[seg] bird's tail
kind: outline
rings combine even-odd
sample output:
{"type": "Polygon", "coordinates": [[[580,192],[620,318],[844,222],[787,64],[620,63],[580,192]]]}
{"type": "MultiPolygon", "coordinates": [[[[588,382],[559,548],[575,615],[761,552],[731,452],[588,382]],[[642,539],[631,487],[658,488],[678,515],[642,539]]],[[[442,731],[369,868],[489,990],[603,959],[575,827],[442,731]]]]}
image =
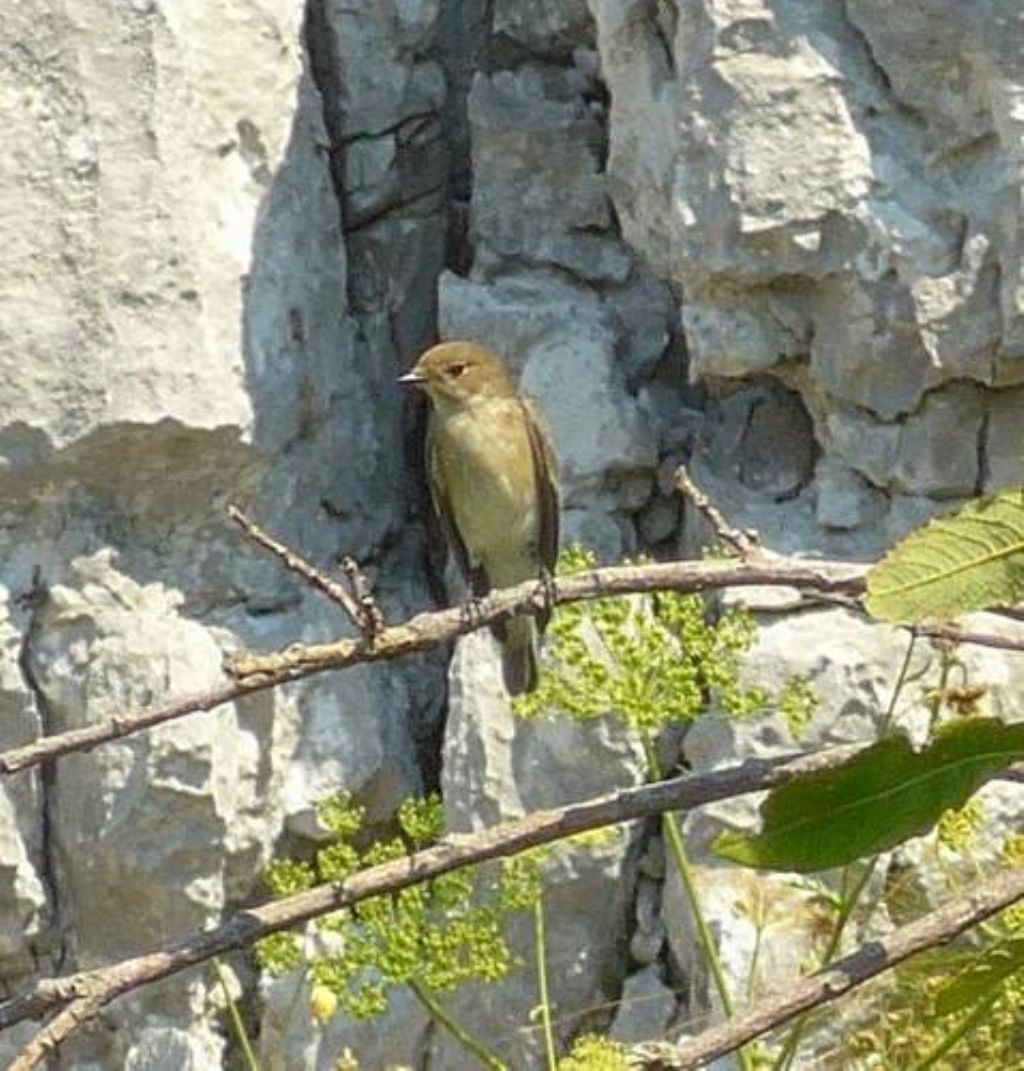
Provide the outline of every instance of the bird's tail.
{"type": "Polygon", "coordinates": [[[532,617],[524,615],[513,618],[506,623],[502,640],[502,667],[505,686],[510,696],[532,691],[536,688],[538,678],[537,661],[538,635],[535,622],[532,617]]]}

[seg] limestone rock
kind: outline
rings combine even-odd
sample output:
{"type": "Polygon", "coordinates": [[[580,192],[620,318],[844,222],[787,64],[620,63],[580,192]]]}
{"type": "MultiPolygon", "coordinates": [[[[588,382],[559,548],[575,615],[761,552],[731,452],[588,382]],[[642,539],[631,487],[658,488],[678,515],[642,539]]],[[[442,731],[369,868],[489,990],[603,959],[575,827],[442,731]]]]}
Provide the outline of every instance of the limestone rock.
{"type": "Polygon", "coordinates": [[[990,399],[984,458],[985,456],[988,468],[986,483],[987,489],[1024,484],[1024,389],[999,391],[990,399]]]}
{"type": "Polygon", "coordinates": [[[625,1043],[646,1041],[663,1036],[666,1027],[674,1015],[677,1007],[676,994],[662,982],[654,968],[647,967],[626,979],[615,1018],[610,1027],[607,1036],[625,1043]]]}
{"type": "Polygon", "coordinates": [[[541,55],[571,55],[575,50],[592,44],[593,28],[591,17],[585,0],[561,0],[557,4],[543,0],[495,0],[492,31],[500,43],[504,38],[529,52],[541,55]]]}
{"type": "Polygon", "coordinates": [[[929,495],[937,497],[967,496],[974,492],[979,482],[979,464],[978,445],[984,414],[984,401],[975,388],[965,384],[957,384],[929,396],[918,413],[907,419],[901,430],[897,461],[892,475],[896,488],[905,493],[929,495]],[[962,445],[957,449],[951,449],[951,441],[962,445]]]}
{"type": "Polygon", "coordinates": [[[817,468],[817,520],[822,526],[832,528],[856,528],[873,522],[886,511],[887,505],[885,497],[854,470],[834,459],[824,458],[817,468]]]}
{"type": "MultiPolygon", "coordinates": [[[[523,721],[513,716],[501,684],[496,651],[481,659],[479,652],[493,645],[490,635],[479,632],[459,642],[450,672],[450,709],[446,735],[442,785],[448,827],[456,831],[474,829],[541,808],[580,799],[643,780],[645,764],[638,742],[612,722],[577,724],[564,719],[523,721]]],[[[558,1034],[565,1039],[579,1014],[608,998],[607,979],[616,975],[624,962],[628,911],[632,883],[626,863],[632,837],[629,828],[618,828],[610,835],[578,845],[564,844],[545,855],[543,862],[548,963],[558,965],[558,987],[552,995],[558,1034]]],[[[501,983],[455,994],[449,1003],[454,1012],[490,1024],[488,1041],[520,1066],[531,1068],[540,1057],[539,1038],[520,1031],[537,999],[532,971],[516,971],[501,983]]],[[[432,1058],[448,1069],[469,1071],[474,1063],[440,1034],[431,1047],[432,1058]]],[[[527,918],[512,926],[512,944],[526,964],[532,961],[533,934],[527,918]]]]}
{"type": "Polygon", "coordinates": [[[472,134],[474,177],[471,226],[478,256],[515,258],[540,266],[555,265],[587,279],[623,282],[630,272],[631,257],[611,229],[611,210],[599,164],[601,128],[571,76],[559,70],[528,66],[475,78],[469,100],[469,118],[472,134]]]}

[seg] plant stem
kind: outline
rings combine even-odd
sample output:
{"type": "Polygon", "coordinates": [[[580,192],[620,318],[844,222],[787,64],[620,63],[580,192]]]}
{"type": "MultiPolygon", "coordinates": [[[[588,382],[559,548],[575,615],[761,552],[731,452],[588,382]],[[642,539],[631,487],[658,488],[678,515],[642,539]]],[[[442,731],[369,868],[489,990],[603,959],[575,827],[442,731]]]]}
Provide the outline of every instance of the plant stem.
{"type": "Polygon", "coordinates": [[[222,962],[219,957],[213,957],[212,961],[219,985],[223,994],[230,1023],[241,1053],[245,1067],[250,1071],[259,1071],[259,1066],[254,1053],[235,1001],[231,993],[226,974],[222,962]]]}
{"type": "Polygon", "coordinates": [[[894,685],[890,701],[881,721],[878,734],[880,738],[885,735],[890,727],[897,702],[903,688],[907,682],[910,665],[916,642],[918,637],[916,632],[912,631],[904,657],[894,685]]]}
{"type": "Polygon", "coordinates": [[[983,999],[978,1001],[970,1013],[919,1061],[914,1064],[909,1071],[923,1071],[934,1066],[942,1057],[952,1049],[976,1026],[983,1020],[993,1005],[1003,993],[1002,986],[997,986],[993,992],[983,999]]]}
{"type": "Polygon", "coordinates": [[[428,990],[418,982],[410,981],[409,986],[412,992],[423,1005],[433,1019],[443,1027],[469,1051],[479,1058],[485,1066],[495,1071],[509,1071],[509,1066],[479,1040],[454,1020],[428,990]]]}
{"type": "Polygon", "coordinates": [[[557,1071],[557,1057],[552,1022],[546,961],[546,942],[545,919],[542,893],[538,892],[534,905],[535,953],[537,965],[537,974],[540,1003],[539,1008],[543,1031],[548,1071],[557,1071]]]}
{"type": "MultiPolygon", "coordinates": [[[[835,957],[840,947],[845,928],[871,877],[878,862],[879,856],[875,856],[867,861],[852,888],[847,893],[845,889],[848,867],[843,876],[844,890],[841,905],[828,943],[820,959],[819,968],[827,966],[835,957]]],[[[773,1065],[773,1071],[789,1071],[796,1056],[797,1049],[808,1024],[808,1014],[799,1017],[793,1025],[773,1065]]]]}
{"type": "MultiPolygon", "coordinates": [[[[699,942],[705,957],[726,1018],[731,1018],[734,1013],[734,1006],[718,953],[718,949],[702,908],[694,875],[685,849],[685,845],[674,815],[666,811],[662,816],[662,826],[669,850],[683,886],[697,932],[699,942]]],[[[652,780],[660,780],[662,776],[654,742],[650,734],[644,733],[643,744],[652,780]]],[[[749,1054],[741,1047],[736,1054],[744,1071],[752,1071],[749,1054]]]]}
{"type": "MultiPolygon", "coordinates": [[[[820,961],[821,968],[828,965],[838,952],[845,928],[873,873],[879,859],[877,855],[867,861],[852,889],[846,889],[851,867],[843,868],[841,905],[828,943],[820,961]]],[[[892,694],[879,726],[878,737],[882,739],[889,730],[901,692],[911,678],[909,672],[913,654],[918,637],[916,632],[911,631],[910,639],[894,684],[892,694]]],[[[803,1015],[793,1024],[773,1065],[773,1071],[789,1071],[795,1059],[798,1046],[808,1023],[808,1015],[803,1015]]],[[[915,678],[922,676],[926,669],[914,674],[915,678]]]]}

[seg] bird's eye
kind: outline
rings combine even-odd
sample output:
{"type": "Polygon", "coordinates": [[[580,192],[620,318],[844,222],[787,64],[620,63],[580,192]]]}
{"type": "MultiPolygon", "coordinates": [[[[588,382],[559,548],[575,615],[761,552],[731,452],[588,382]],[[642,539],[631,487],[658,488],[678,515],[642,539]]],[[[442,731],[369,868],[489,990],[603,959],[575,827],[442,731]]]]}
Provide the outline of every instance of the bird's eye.
{"type": "Polygon", "coordinates": [[[459,378],[466,370],[468,366],[464,363],[456,363],[448,365],[447,369],[448,375],[452,378],[459,378]]]}

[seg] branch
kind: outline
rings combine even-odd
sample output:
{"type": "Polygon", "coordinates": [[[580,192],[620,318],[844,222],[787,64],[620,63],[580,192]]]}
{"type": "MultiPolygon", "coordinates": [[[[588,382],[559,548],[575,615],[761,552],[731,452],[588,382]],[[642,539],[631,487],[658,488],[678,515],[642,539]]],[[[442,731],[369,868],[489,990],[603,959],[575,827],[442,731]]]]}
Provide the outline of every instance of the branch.
{"type": "Polygon", "coordinates": [[[277,931],[293,927],[371,897],[394,892],[456,870],[598,828],[653,816],[668,810],[687,810],[721,800],[776,787],[798,776],[835,767],[863,750],[860,746],[850,745],[813,753],[752,760],[725,769],[636,787],[537,813],[472,834],[448,837],[437,845],[404,858],[365,870],[341,883],[325,884],[294,896],[241,911],[214,930],[188,936],[159,949],[100,968],[64,977],[41,979],[27,992],[0,1005],[0,1030],[29,1018],[60,1012],[29,1044],[15,1068],[32,1068],[78,1026],[96,1016],[104,1006],[125,993],[163,979],[220,954],[237,949],[277,931]]]}
{"type": "Polygon", "coordinates": [[[676,487],[685,498],[689,499],[708,522],[719,540],[732,548],[744,559],[769,556],[760,542],[756,532],[741,530],[730,525],[716,505],[694,481],[685,466],[681,465],[675,472],[676,487]]]}
{"type": "Polygon", "coordinates": [[[685,561],[609,567],[558,578],[545,585],[532,580],[494,593],[470,606],[420,614],[377,633],[315,646],[296,645],[271,654],[239,656],[229,668],[234,680],[154,710],[129,713],[122,717],[46,737],[0,754],[0,775],[8,775],[74,752],[80,752],[198,711],[204,711],[293,680],[362,663],[391,660],[446,644],[465,634],[521,612],[544,613],[550,602],[567,603],[616,595],[661,590],[696,592],[727,586],[780,585],[816,592],[857,595],[863,592],[865,565],[780,558],[769,561],[685,561]]]}
{"type": "Polygon", "coordinates": [[[275,556],[287,570],[297,574],[313,589],[319,591],[340,607],[361,632],[366,633],[364,618],[358,599],[349,593],[343,585],[313,565],[295,551],[272,537],[253,521],[237,506],[230,504],[227,508],[228,516],[239,526],[246,536],[275,556]]]}
{"type": "Polygon", "coordinates": [[[947,641],[954,644],[968,644],[1009,651],[1024,651],[1024,640],[992,633],[958,629],[950,626],[921,624],[910,626],[919,637],[947,641]]]}
{"type": "Polygon", "coordinates": [[[348,580],[359,610],[359,621],[361,629],[368,639],[374,639],[385,627],[384,617],[371,592],[369,582],[356,561],[351,555],[344,555],[341,560],[341,568],[348,580]]]}
{"type": "Polygon", "coordinates": [[[654,1043],[637,1046],[632,1052],[633,1066],[658,1071],[691,1071],[769,1032],[799,1015],[829,1003],[881,973],[927,949],[947,943],[965,931],[1024,897],[1024,868],[1016,868],[985,883],[969,895],[944,906],[880,939],[871,941],[842,959],[806,978],[786,983],[783,993],[760,1002],[749,1011],[682,1044],[654,1043]]]}

